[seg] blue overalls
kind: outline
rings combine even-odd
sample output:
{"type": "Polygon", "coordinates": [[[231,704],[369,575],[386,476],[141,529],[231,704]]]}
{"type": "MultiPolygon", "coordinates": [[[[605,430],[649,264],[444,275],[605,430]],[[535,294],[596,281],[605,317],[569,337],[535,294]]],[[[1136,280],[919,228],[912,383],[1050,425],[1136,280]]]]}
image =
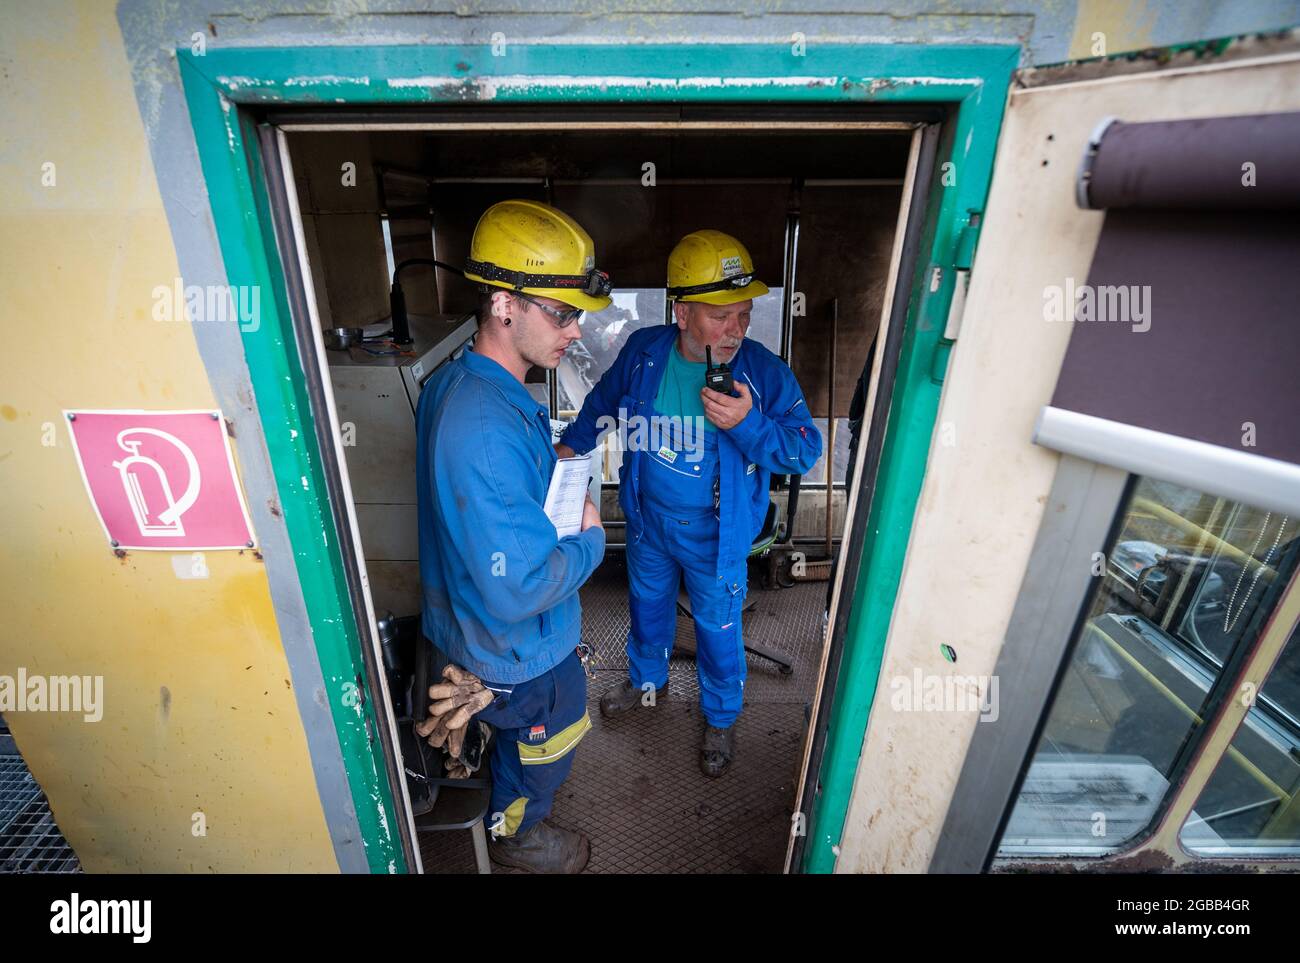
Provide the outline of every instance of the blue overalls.
{"type": "Polygon", "coordinates": [[[586,399],[580,414],[561,439],[578,453],[590,451],[613,422],[622,425],[624,442],[619,501],[627,519],[627,552],[632,626],[627,643],[632,684],[664,686],[675,632],[675,602],[680,577],[685,580],[695,620],[702,709],[709,723],[722,729],[732,725],[741,710],[745,665],[740,610],[746,593],[746,558],[768,509],[770,472],[804,474],[821,455],[821,442],[793,373],[781,360],[756,341],[745,340],[732,362],[733,376],[751,390],[752,409],[734,428],[706,433],[704,458],[697,473],[673,443],[663,446],[661,436],[641,429],[658,413],[653,404],[679,329],[665,325],[636,330],[586,399]],[[694,482],[708,473],[717,481],[701,487],[694,482]]]}
{"type": "MultiPolygon", "coordinates": [[[[697,643],[697,667],[702,709],[710,725],[725,728],[732,725],[741,710],[746,669],[740,615],[743,592],[734,592],[716,576],[719,541],[719,448],[717,431],[696,431],[694,440],[673,429],[662,432],[660,448],[645,451],[640,486],[646,523],[642,538],[630,541],[627,548],[631,626],[627,646],[630,679],[637,689],[648,683],[659,689],[667,685],[669,659],[675,634],[677,589],[684,578],[691,603],[697,643]]],[[[653,417],[666,421],[657,410],[653,417]]]]}
{"type": "Polygon", "coordinates": [[[590,727],[586,706],[586,676],[575,650],[580,642],[581,610],[577,591],[604,557],[604,532],[596,527],[561,539],[542,508],[556,460],[547,413],[509,372],[489,358],[468,352],[438,370],[422,390],[417,410],[417,486],[423,633],[438,649],[437,675],[448,659],[477,675],[494,693],[494,701],[475,717],[498,729],[490,764],[493,782],[489,823],[496,835],[510,835],[527,829],[550,811],[554,794],[569,772],[575,746],[590,727]]]}

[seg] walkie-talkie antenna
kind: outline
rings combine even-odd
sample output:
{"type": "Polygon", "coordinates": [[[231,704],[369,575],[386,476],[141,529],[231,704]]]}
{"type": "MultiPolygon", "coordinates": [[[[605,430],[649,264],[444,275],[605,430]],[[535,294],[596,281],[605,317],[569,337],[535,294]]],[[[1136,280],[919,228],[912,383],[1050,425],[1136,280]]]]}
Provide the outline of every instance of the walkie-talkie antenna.
{"type": "Polygon", "coordinates": [[[706,344],[706,361],[708,368],[713,368],[711,353],[711,346],[706,344]]]}

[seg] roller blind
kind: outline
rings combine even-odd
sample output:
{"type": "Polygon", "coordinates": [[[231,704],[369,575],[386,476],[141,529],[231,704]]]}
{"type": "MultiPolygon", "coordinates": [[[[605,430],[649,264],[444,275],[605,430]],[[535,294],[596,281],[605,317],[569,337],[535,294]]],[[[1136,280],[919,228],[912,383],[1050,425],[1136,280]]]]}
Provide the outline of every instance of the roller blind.
{"type": "Polygon", "coordinates": [[[1041,414],[1035,440],[1047,447],[1279,509],[1300,510],[1300,112],[1134,124],[1108,120],[1095,132],[1081,164],[1075,193],[1081,206],[1107,211],[1086,283],[1063,279],[1059,309],[1073,330],[1051,403],[1041,414]]]}

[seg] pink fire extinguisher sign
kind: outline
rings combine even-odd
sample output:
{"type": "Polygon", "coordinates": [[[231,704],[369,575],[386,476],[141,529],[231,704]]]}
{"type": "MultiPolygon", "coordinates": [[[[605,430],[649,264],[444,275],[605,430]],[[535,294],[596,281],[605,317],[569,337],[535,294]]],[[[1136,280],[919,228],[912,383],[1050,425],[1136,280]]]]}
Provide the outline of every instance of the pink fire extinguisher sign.
{"type": "Polygon", "coordinates": [[[173,551],[253,548],[254,539],[245,501],[236,473],[225,422],[220,411],[104,411],[70,410],[64,412],[81,474],[92,503],[111,545],[116,548],[173,551]]]}

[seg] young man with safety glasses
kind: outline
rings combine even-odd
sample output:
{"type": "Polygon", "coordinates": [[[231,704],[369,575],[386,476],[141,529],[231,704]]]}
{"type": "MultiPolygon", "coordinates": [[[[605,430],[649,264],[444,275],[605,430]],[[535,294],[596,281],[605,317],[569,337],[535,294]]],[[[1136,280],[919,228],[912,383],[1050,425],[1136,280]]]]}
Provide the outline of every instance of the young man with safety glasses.
{"type": "Polygon", "coordinates": [[[514,199],[493,205],[477,223],[463,275],[480,286],[479,328],[473,348],[435,373],[422,390],[417,411],[420,568],[423,593],[422,631],[439,652],[442,677],[429,691],[429,716],[416,729],[435,746],[447,746],[454,772],[468,726],[477,718],[497,730],[491,765],[490,855],[502,864],[542,873],[579,873],[590,856],[588,837],[546,823],[555,793],[570,771],[576,746],[591,726],[586,707],[586,674],[578,654],[581,617],[578,590],[604,558],[605,536],[597,508],[588,498],[580,534],[559,538],[543,507],[556,459],[547,411],[523,387],[529,367],[556,368],[569,345],[580,337],[581,314],[610,304],[608,277],[594,268],[595,246],[586,231],[566,214],[539,202],[514,199]]]}

